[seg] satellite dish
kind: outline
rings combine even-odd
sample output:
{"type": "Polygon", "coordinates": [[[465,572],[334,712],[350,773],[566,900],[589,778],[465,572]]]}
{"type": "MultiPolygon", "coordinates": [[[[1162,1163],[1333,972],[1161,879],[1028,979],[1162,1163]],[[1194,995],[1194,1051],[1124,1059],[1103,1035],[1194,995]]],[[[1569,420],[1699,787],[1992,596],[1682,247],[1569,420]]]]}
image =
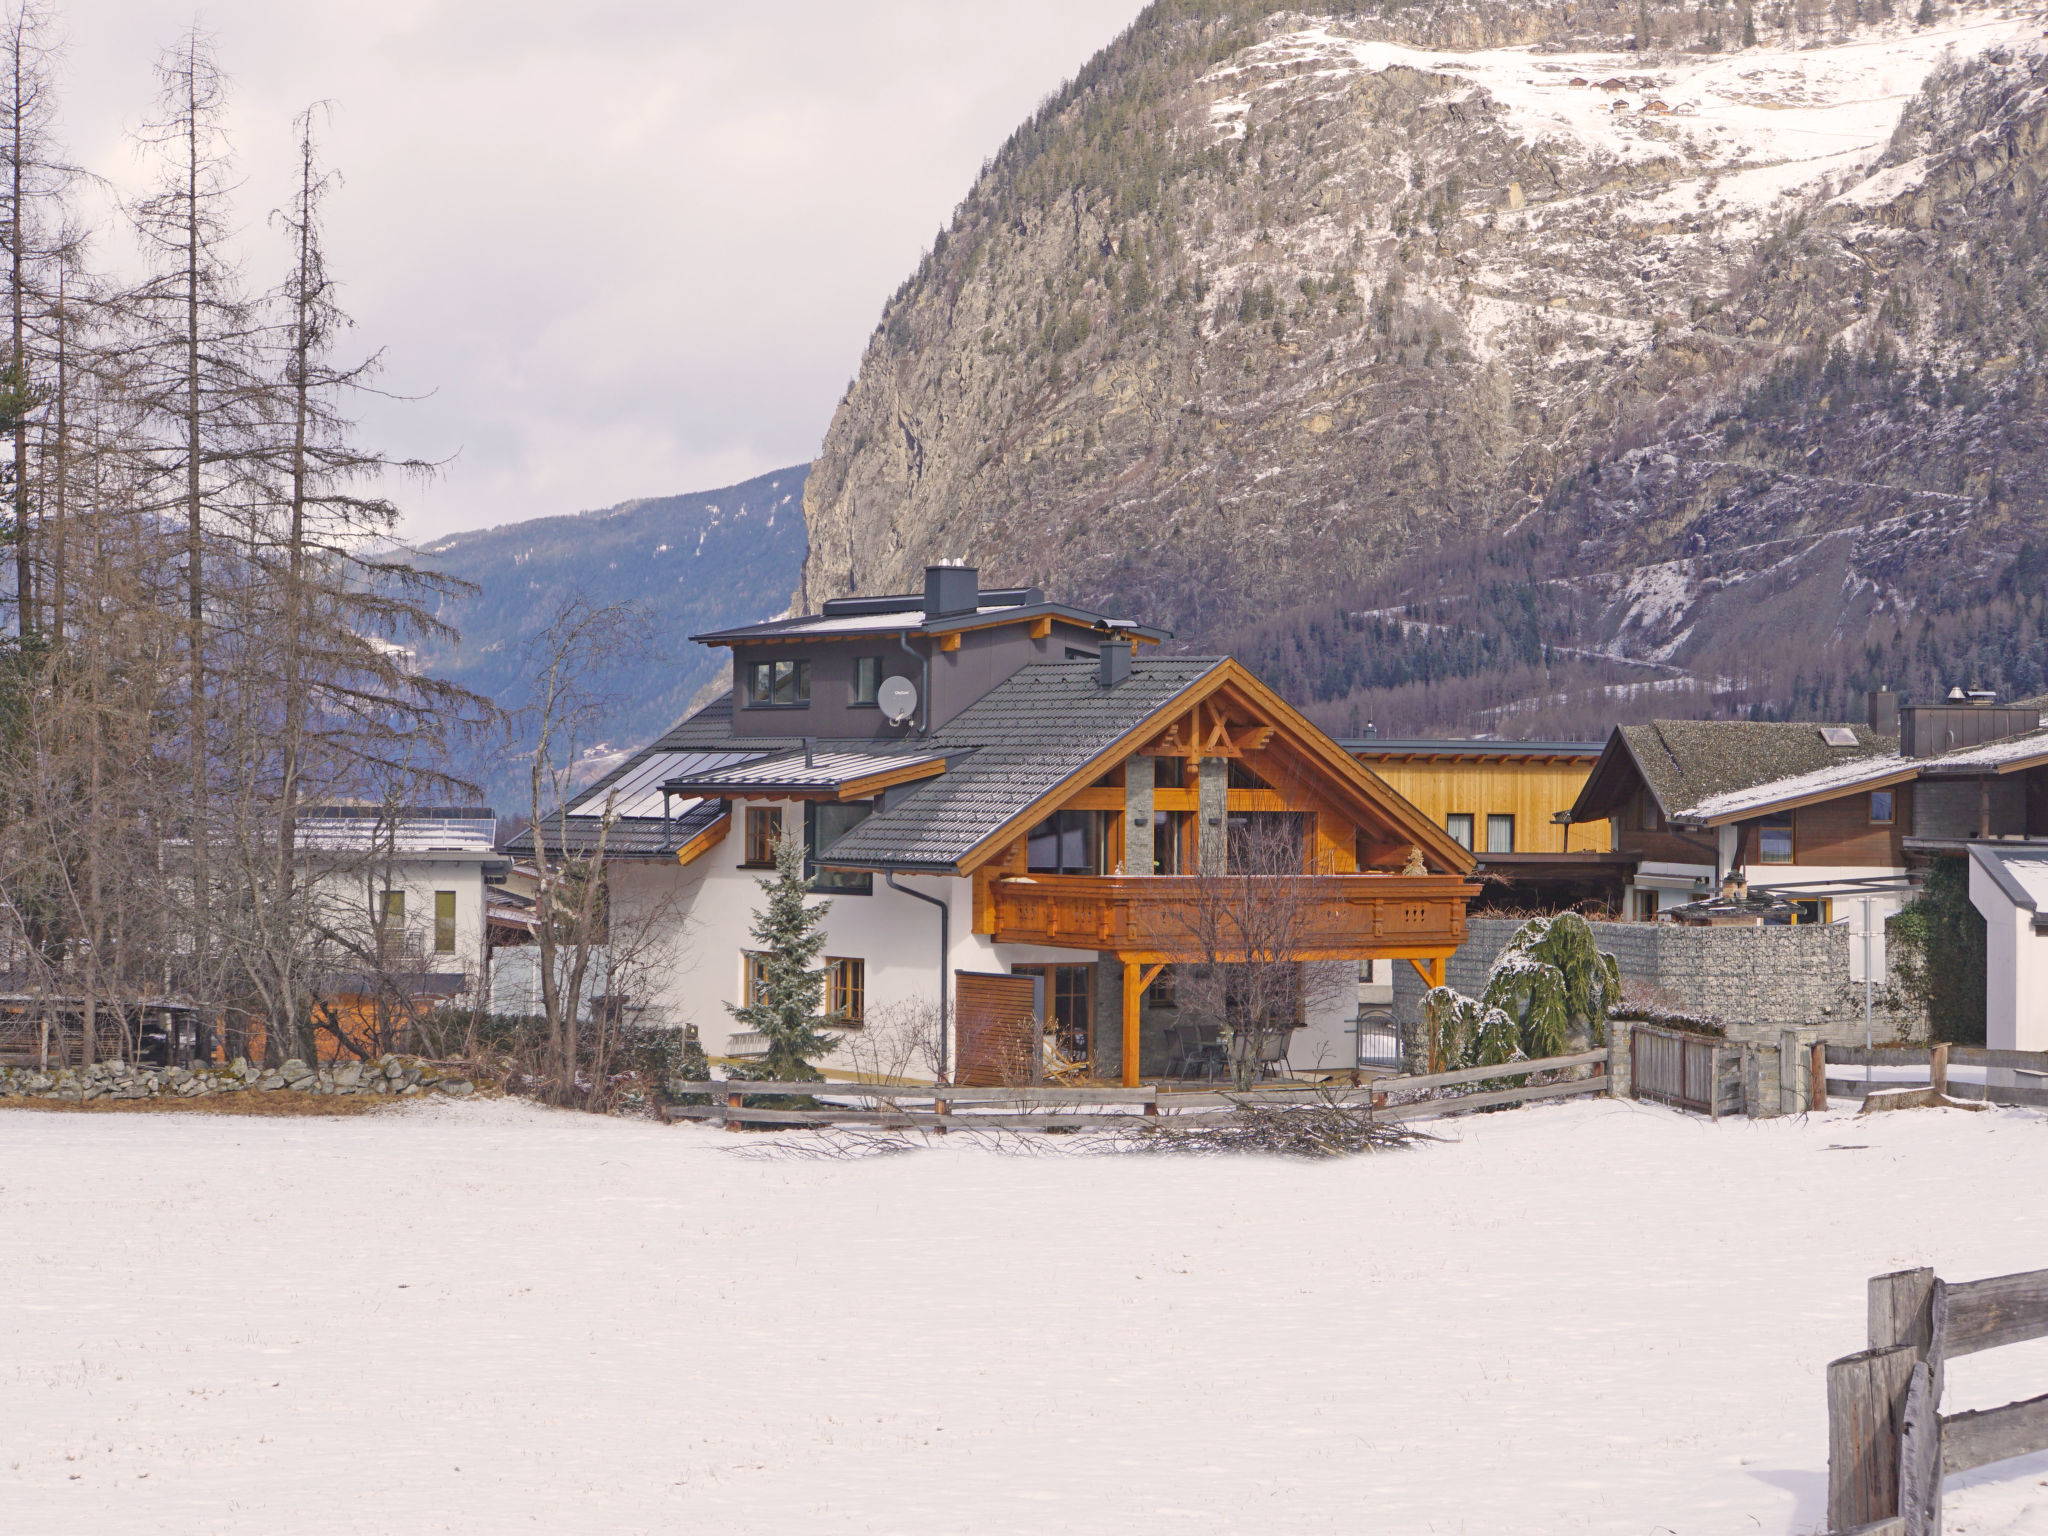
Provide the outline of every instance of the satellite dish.
{"type": "Polygon", "coordinates": [[[876,702],[889,724],[898,725],[911,717],[918,705],[917,687],[908,679],[900,676],[891,676],[882,681],[877,691],[876,702]]]}

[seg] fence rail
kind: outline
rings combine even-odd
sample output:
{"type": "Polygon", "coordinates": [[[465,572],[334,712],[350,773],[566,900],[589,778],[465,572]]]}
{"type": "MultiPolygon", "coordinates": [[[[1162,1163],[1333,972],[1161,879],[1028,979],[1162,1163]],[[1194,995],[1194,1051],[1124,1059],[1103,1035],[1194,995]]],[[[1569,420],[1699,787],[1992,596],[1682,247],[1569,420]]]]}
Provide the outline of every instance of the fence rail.
{"type": "Polygon", "coordinates": [[[1950,1285],[1925,1268],[1872,1277],[1868,1294],[1868,1349],[1831,1362],[1826,1370],[1829,1431],[1828,1525],[1835,1533],[1868,1532],[1891,1536],[1939,1536],[1943,1477],[2048,1449],[2048,1395],[1952,1416],[1938,1412],[1948,1358],[2048,1336],[2048,1269],[1950,1285]]]}
{"type": "Polygon", "coordinates": [[[1431,1118],[1485,1108],[1611,1092],[1614,1051],[1610,1049],[1414,1077],[1385,1077],[1356,1085],[1288,1084],[1233,1091],[1163,1091],[1157,1088],[1014,1087],[712,1080],[674,1084],[671,1092],[706,1098],[711,1103],[666,1105],[661,1113],[670,1121],[705,1121],[735,1129],[746,1124],[781,1126],[865,1125],[892,1128],[1048,1130],[1109,1129],[1166,1116],[1185,1123],[1226,1121],[1246,1110],[1327,1105],[1367,1110],[1374,1118],[1402,1121],[1431,1118]],[[1598,1068],[1591,1075],[1446,1095],[1444,1091],[1586,1068],[1598,1068]],[[746,1104],[747,1099],[801,1097],[821,1101],[814,1107],[787,1109],[746,1104]]]}
{"type": "Polygon", "coordinates": [[[1925,1068],[1927,1081],[1828,1076],[1825,1083],[1830,1096],[1869,1100],[1878,1095],[1891,1095],[1894,1108],[1933,1102],[1939,1098],[2013,1106],[2048,1107],[2048,1052],[1993,1050],[1937,1044],[1924,1048],[1861,1048],[1828,1044],[1824,1051],[1827,1066],[1925,1068]],[[1949,1069],[1957,1065],[2009,1075],[2019,1081],[1982,1083],[1952,1078],[1949,1069]]]}

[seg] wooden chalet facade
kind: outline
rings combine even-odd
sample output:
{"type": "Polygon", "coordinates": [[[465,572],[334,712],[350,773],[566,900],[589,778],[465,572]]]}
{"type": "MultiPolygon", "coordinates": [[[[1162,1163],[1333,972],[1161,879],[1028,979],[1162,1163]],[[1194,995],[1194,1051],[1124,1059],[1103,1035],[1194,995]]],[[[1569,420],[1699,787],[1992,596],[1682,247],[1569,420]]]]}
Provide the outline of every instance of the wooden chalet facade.
{"type": "Polygon", "coordinates": [[[690,958],[664,993],[668,1021],[696,1024],[713,1055],[746,1053],[727,1008],[748,995],[747,925],[761,900],[756,885],[774,832],[803,832],[828,912],[826,954],[851,1053],[864,1030],[919,1007],[944,1015],[937,1071],[957,1082],[1026,1080],[1040,1069],[1039,1031],[1099,1082],[1165,1075],[1179,998],[1173,967],[1342,966],[1348,1002],[1303,1006],[1288,1056],[1295,1069],[1355,1066],[1358,961],[1403,960],[1433,982],[1464,937],[1473,855],[1232,659],[1145,656],[1164,632],[1047,602],[1033,589],[982,592],[971,569],[933,567],[923,595],[829,601],[820,613],[696,637],[733,651],[734,688],[579,797],[564,829],[613,817],[613,847],[635,850],[613,879],[614,902],[659,894],[677,908],[690,958]]]}

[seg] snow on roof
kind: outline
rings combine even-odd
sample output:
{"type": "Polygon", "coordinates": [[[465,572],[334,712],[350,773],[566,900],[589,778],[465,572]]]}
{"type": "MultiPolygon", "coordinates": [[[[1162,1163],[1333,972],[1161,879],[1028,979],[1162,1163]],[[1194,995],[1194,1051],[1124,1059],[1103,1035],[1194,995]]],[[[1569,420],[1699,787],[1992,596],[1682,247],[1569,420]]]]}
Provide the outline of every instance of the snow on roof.
{"type": "Polygon", "coordinates": [[[1782,802],[1829,791],[1849,792],[1859,785],[1912,773],[1918,762],[1895,752],[1872,757],[1863,757],[1799,775],[1773,780],[1743,789],[1709,796],[1673,815],[1673,821],[1700,822],[1716,820],[1748,811],[1759,811],[1782,802]]]}
{"type": "Polygon", "coordinates": [[[1923,760],[1923,765],[1938,774],[1947,770],[1961,770],[1994,767],[2036,756],[2048,756],[2048,730],[2038,730],[2019,736],[2011,737],[1973,747],[1961,748],[1923,760]]]}

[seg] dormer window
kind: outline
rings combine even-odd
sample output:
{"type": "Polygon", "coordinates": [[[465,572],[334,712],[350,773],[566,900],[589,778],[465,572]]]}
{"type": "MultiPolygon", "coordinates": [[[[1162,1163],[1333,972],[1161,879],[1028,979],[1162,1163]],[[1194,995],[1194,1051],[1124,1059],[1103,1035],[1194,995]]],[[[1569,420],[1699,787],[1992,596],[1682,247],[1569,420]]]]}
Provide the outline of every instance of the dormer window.
{"type": "Polygon", "coordinates": [[[756,662],[751,664],[749,689],[752,707],[792,707],[807,706],[810,701],[810,663],[806,660],[756,662]]]}

